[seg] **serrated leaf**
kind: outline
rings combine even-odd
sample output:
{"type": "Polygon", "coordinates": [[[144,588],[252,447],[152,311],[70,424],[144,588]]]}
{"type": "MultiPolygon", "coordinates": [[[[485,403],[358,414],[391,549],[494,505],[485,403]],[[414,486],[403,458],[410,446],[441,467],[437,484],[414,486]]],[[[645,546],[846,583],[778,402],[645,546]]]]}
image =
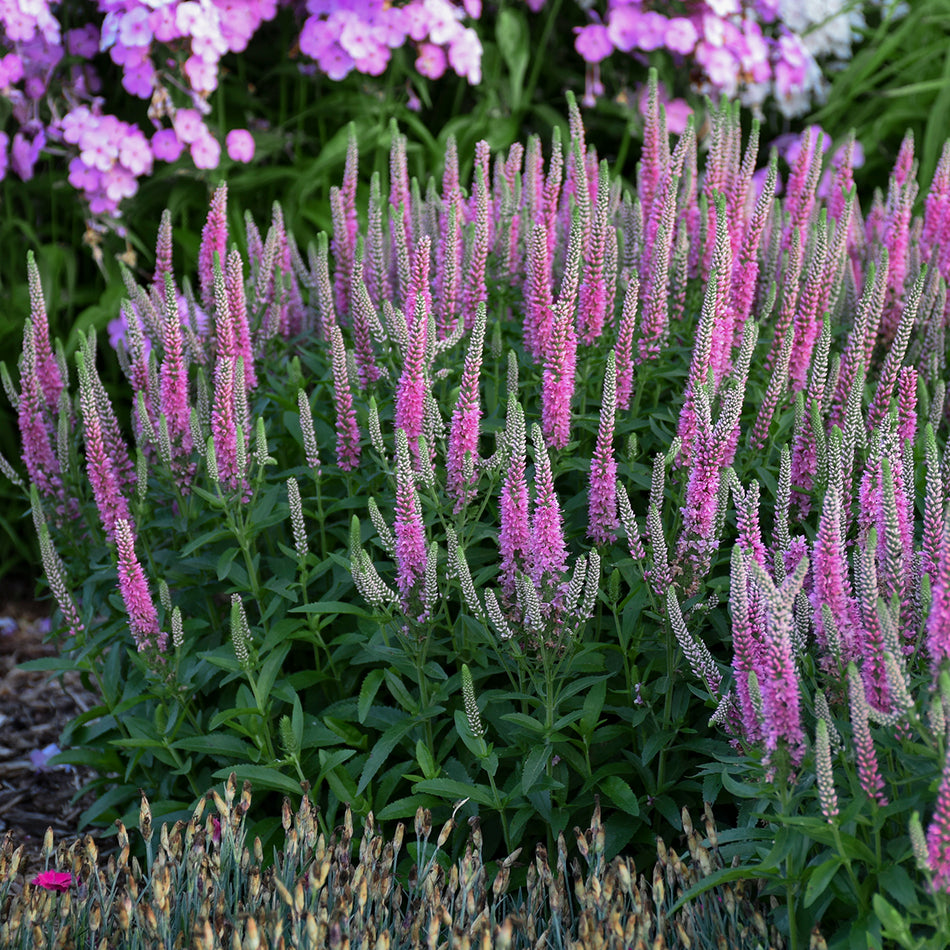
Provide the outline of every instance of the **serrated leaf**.
{"type": "Polygon", "coordinates": [[[380,669],[374,669],[369,672],[364,679],[360,689],[358,704],[358,721],[362,724],[364,724],[370,708],[376,695],[380,685],[384,678],[384,670],[380,669]]]}
{"type": "Polygon", "coordinates": [[[240,783],[245,779],[249,780],[255,789],[270,789],[283,792],[290,795],[297,796],[301,795],[301,786],[299,781],[292,779],[275,769],[263,766],[244,764],[237,764],[217,770],[213,773],[215,778],[222,779],[227,779],[231,772],[235,772],[240,783]]]}
{"type": "Polygon", "coordinates": [[[608,777],[600,784],[601,788],[615,804],[628,814],[635,816],[639,816],[639,806],[637,797],[628,783],[618,776],[614,775],[608,777]]]}
{"type": "Polygon", "coordinates": [[[383,765],[390,754],[399,742],[415,725],[415,721],[407,716],[403,721],[397,723],[390,727],[377,741],[370,753],[362,771],[357,788],[357,794],[361,794],[378,771],[383,765]]]}
{"type": "Polygon", "coordinates": [[[521,785],[522,792],[526,795],[533,789],[538,778],[544,770],[549,760],[552,750],[549,745],[536,745],[530,751],[524,765],[522,774],[521,785]]]}

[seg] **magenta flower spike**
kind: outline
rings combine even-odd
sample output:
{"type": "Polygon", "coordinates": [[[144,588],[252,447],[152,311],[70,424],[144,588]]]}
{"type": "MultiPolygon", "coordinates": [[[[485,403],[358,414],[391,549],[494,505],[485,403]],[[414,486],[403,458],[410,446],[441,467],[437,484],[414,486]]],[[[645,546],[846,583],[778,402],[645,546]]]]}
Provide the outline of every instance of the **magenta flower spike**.
{"type": "MultiPolygon", "coordinates": [[[[408,248],[413,246],[412,222],[410,213],[411,205],[406,149],[406,137],[399,132],[394,119],[391,124],[390,177],[390,202],[391,208],[390,223],[391,229],[401,228],[403,244],[408,248]],[[400,208],[402,211],[401,222],[399,216],[400,208]]],[[[392,259],[395,260],[395,245],[393,245],[392,259]]],[[[404,291],[404,287],[400,282],[400,289],[404,291]]]]}
{"type": "Polygon", "coordinates": [[[881,237],[883,246],[887,249],[890,263],[888,287],[888,296],[878,338],[885,344],[890,342],[897,332],[908,269],[908,252],[911,214],[918,189],[915,176],[914,142],[912,133],[908,132],[903,141],[890,180],[881,237]]]}
{"type": "Polygon", "coordinates": [[[639,361],[655,359],[668,333],[669,313],[669,268],[676,228],[677,192],[684,159],[685,140],[693,133],[691,124],[678,144],[658,187],[650,216],[646,219],[646,230],[639,272],[643,277],[641,332],[639,361]]]}
{"type": "Polygon", "coordinates": [[[440,239],[437,246],[436,259],[436,269],[438,289],[437,328],[439,339],[443,339],[451,333],[458,319],[463,253],[462,229],[464,209],[463,200],[458,180],[457,158],[454,137],[450,137],[447,149],[445,170],[443,178],[443,207],[440,218],[440,239]]]}
{"type": "Polygon", "coordinates": [[[608,311],[607,289],[605,272],[608,232],[612,226],[608,220],[610,192],[610,182],[607,164],[605,161],[600,171],[597,204],[591,227],[585,255],[584,277],[580,286],[577,325],[581,340],[587,345],[593,345],[602,332],[608,311]]]}
{"type": "Polygon", "coordinates": [[[486,267],[490,238],[489,201],[487,178],[477,165],[473,197],[474,205],[474,222],[475,226],[473,242],[465,264],[465,281],[463,291],[463,315],[466,330],[472,326],[478,306],[487,300],[486,277],[486,267]]]}
{"type": "Polygon", "coordinates": [[[391,284],[388,266],[386,260],[386,242],[383,231],[383,217],[384,201],[381,195],[381,180],[378,172],[374,172],[371,178],[368,211],[368,220],[366,246],[364,261],[364,278],[370,298],[375,308],[381,307],[383,299],[391,299],[391,284]]]}
{"type": "Polygon", "coordinates": [[[564,448],[570,440],[571,402],[574,393],[577,343],[574,315],[577,293],[581,246],[581,228],[579,216],[575,215],[572,226],[567,260],[559,297],[554,307],[551,338],[544,356],[544,371],[542,381],[542,420],[544,433],[554,448],[564,448]]]}
{"type": "Polygon", "coordinates": [[[432,312],[432,301],[429,277],[431,254],[431,238],[427,235],[422,235],[411,257],[410,278],[405,299],[404,310],[408,322],[411,323],[419,315],[421,305],[426,321],[432,312]]]}
{"type": "Polygon", "coordinates": [[[730,605],[733,652],[732,666],[743,728],[743,738],[750,746],[762,741],[761,720],[749,687],[749,673],[755,673],[757,677],[764,664],[764,618],[756,588],[749,582],[749,556],[737,544],[733,549],[731,561],[730,605]]]}
{"type": "Polygon", "coordinates": [[[643,149],[637,181],[638,194],[645,218],[649,217],[664,171],[669,165],[670,156],[665,113],[659,101],[657,71],[651,68],[648,75],[648,87],[647,110],[644,118],[643,141],[643,149]]]}
{"type": "Polygon", "coordinates": [[[153,274],[152,283],[153,287],[158,293],[160,297],[164,295],[165,289],[165,275],[169,276],[174,280],[172,259],[173,245],[173,235],[171,219],[171,212],[166,208],[162,213],[157,239],[155,268],[153,274]]]}
{"type": "Polygon", "coordinates": [[[926,625],[926,643],[931,662],[932,677],[935,683],[941,669],[950,655],[950,512],[943,519],[940,549],[936,559],[935,576],[932,580],[931,589],[932,599],[926,625]]]}
{"type": "Polygon", "coordinates": [[[363,279],[363,259],[361,242],[359,242],[352,269],[352,279],[353,285],[350,292],[350,306],[355,359],[360,389],[365,390],[371,387],[381,376],[381,371],[376,363],[371,328],[377,317],[363,279]]]}
{"type": "Polygon", "coordinates": [[[865,544],[857,548],[855,560],[861,626],[859,631],[862,641],[858,651],[863,658],[860,669],[866,696],[871,706],[876,710],[886,714],[891,712],[890,690],[885,663],[885,642],[879,614],[879,603],[880,593],[875,562],[877,542],[876,531],[869,532],[865,544]]]}
{"type": "MultiPolygon", "coordinates": [[[[790,332],[794,332],[794,322],[798,308],[800,280],[803,263],[806,236],[794,230],[787,250],[781,277],[782,294],[780,307],[776,318],[772,342],[765,361],[766,370],[774,370],[779,360],[785,338],[790,332]]],[[[818,226],[819,241],[823,241],[823,226],[818,226]]]]}
{"type": "Polygon", "coordinates": [[[426,543],[420,503],[415,486],[415,478],[406,433],[398,427],[396,433],[396,507],[394,527],[395,539],[396,580],[402,608],[407,615],[412,616],[418,607],[426,570],[426,543]]]}
{"type": "Polygon", "coordinates": [[[58,412],[60,395],[66,385],[51,346],[47,313],[39,273],[32,250],[27,254],[27,266],[30,302],[35,371],[43,398],[50,412],[54,414],[58,412]]]}
{"type": "Polygon", "coordinates": [[[87,473],[104,530],[108,539],[112,541],[117,520],[130,517],[127,499],[123,495],[121,478],[114,461],[109,452],[100,415],[95,387],[91,378],[84,347],[76,356],[80,382],[80,406],[83,418],[85,449],[87,473]]]}
{"type": "Polygon", "coordinates": [[[923,262],[935,267],[941,276],[947,279],[950,274],[950,142],[946,142],[944,146],[929,190],[925,199],[923,225],[919,246],[923,257],[923,262]]]}
{"type": "Polygon", "coordinates": [[[213,263],[216,254],[221,263],[226,260],[228,236],[227,221],[227,184],[223,181],[216,189],[212,197],[208,214],[202,230],[198,260],[201,305],[209,311],[214,299],[214,285],[213,263]]]}
{"type": "Polygon", "coordinates": [[[348,375],[346,353],[340,328],[334,325],[331,329],[332,366],[337,414],[336,428],[337,434],[337,460],[342,471],[350,471],[358,466],[360,458],[360,435],[353,403],[348,375]]]}
{"type": "Polygon", "coordinates": [[[232,248],[227,257],[225,278],[227,291],[228,307],[231,319],[233,338],[233,350],[231,354],[236,358],[242,358],[245,386],[248,392],[254,392],[258,383],[254,365],[254,359],[244,286],[243,263],[240,254],[236,248],[232,248]]]}
{"type": "Polygon", "coordinates": [[[847,197],[854,185],[853,174],[853,164],[855,145],[855,139],[852,133],[841,148],[836,153],[833,164],[834,170],[829,194],[826,203],[829,219],[836,222],[840,221],[846,230],[850,232],[852,223],[852,210],[848,205],[847,197]]]}
{"type": "Polygon", "coordinates": [[[537,424],[532,424],[532,441],[535,447],[535,498],[531,521],[531,549],[530,572],[531,578],[544,604],[556,607],[560,604],[562,579],[567,569],[567,550],[563,533],[561,508],[554,490],[553,477],[547,450],[541,430],[537,424]]]}
{"type": "Polygon", "coordinates": [[[456,502],[453,512],[458,513],[473,500],[475,483],[474,464],[478,457],[479,430],[481,413],[479,389],[479,378],[482,360],[486,322],[486,308],[482,303],[477,311],[470,341],[464,364],[458,399],[452,417],[447,452],[446,466],[447,470],[446,489],[456,502]],[[466,468],[466,456],[470,458],[470,468],[466,468]]]}
{"type": "Polygon", "coordinates": [[[190,423],[191,411],[189,396],[188,366],[185,358],[182,331],[175,289],[170,277],[166,275],[165,293],[163,315],[163,344],[164,356],[160,369],[160,394],[161,410],[166,420],[173,458],[190,456],[193,445],[190,423]]]}
{"type": "Polygon", "coordinates": [[[217,469],[218,480],[230,490],[237,489],[244,476],[238,465],[237,421],[235,411],[234,357],[223,356],[218,359],[215,366],[215,384],[211,423],[217,469]]]}
{"type": "Polygon", "coordinates": [[[36,484],[43,498],[65,503],[60,466],[51,439],[50,411],[45,403],[37,370],[37,362],[32,321],[28,319],[24,325],[24,340],[21,367],[21,389],[17,404],[18,425],[22,444],[22,457],[31,481],[36,484]]]}
{"type": "Polygon", "coordinates": [[[813,586],[811,600],[814,611],[816,639],[823,650],[831,650],[825,627],[823,607],[827,607],[834,622],[841,650],[841,661],[846,664],[859,656],[860,629],[856,602],[851,584],[841,525],[841,502],[837,489],[829,489],[825,497],[817,535],[812,549],[813,573],[813,586]]]}
{"type": "Polygon", "coordinates": [[[616,540],[619,524],[616,489],[617,465],[613,448],[613,442],[616,406],[616,387],[615,358],[612,351],[608,354],[603,387],[603,396],[596,443],[590,471],[588,508],[588,526],[587,535],[596,545],[608,544],[616,540]]]}
{"type": "Polygon", "coordinates": [[[735,315],[736,326],[742,326],[749,317],[754,299],[759,271],[759,261],[758,252],[763,233],[774,203],[777,174],[777,152],[772,151],[764,186],[755,204],[751,219],[742,236],[732,270],[729,304],[735,315]]]}
{"type": "Polygon", "coordinates": [[[333,235],[331,247],[336,266],[335,275],[335,300],[337,312],[342,315],[349,315],[352,305],[350,294],[352,283],[352,272],[357,243],[358,221],[356,202],[358,167],[358,143],[355,132],[355,127],[351,124],[348,131],[348,140],[342,187],[332,187],[330,191],[331,210],[333,225],[333,235]]]}
{"type": "Polygon", "coordinates": [[[499,508],[500,585],[507,605],[513,606],[516,596],[516,578],[528,570],[532,550],[531,531],[529,523],[528,490],[525,476],[526,458],[526,441],[524,413],[515,396],[511,395],[508,402],[506,429],[507,465],[503,478],[499,508]]]}
{"type": "Polygon", "coordinates": [[[805,753],[804,732],[801,720],[799,676],[795,661],[792,644],[793,617],[792,610],[797,593],[801,590],[808,567],[808,559],[804,558],[780,588],[776,588],[768,574],[752,561],[751,570],[764,603],[766,618],[764,637],[763,665],[759,677],[759,687],[762,699],[762,727],[766,752],[769,762],[781,743],[789,749],[793,766],[800,765],[805,753]]]}
{"type": "Polygon", "coordinates": [[[512,209],[507,238],[507,245],[502,251],[502,272],[513,277],[521,272],[521,254],[520,250],[522,213],[521,212],[521,169],[524,156],[524,147],[519,141],[511,145],[504,167],[504,179],[512,205],[512,209]]]}
{"type": "Polygon", "coordinates": [[[867,415],[869,431],[876,429],[889,410],[894,388],[906,353],[917,315],[926,277],[926,268],[922,268],[912,288],[907,295],[899,321],[891,337],[891,341],[879,376],[878,385],[867,415]]]}
{"type": "Polygon", "coordinates": [[[933,426],[929,421],[924,429],[925,467],[926,479],[922,545],[921,546],[922,571],[930,576],[932,590],[938,572],[941,554],[943,529],[944,489],[939,456],[933,426]]]}
{"type": "MultiPolygon", "coordinates": [[[[420,304],[408,326],[408,344],[406,348],[403,368],[396,391],[394,421],[395,426],[405,431],[413,459],[417,459],[419,436],[423,434],[426,397],[429,390],[426,361],[429,315],[420,304]]],[[[425,236],[421,241],[428,243],[425,236]]]]}
{"type": "Polygon", "coordinates": [[[888,800],[884,793],[884,782],[880,770],[869,725],[869,707],[865,694],[862,678],[854,663],[849,663],[847,676],[850,714],[860,786],[868,797],[882,807],[886,807],[888,800]]]}
{"type": "Polygon", "coordinates": [[[935,892],[950,894],[950,752],[949,750],[942,771],[934,813],[926,833],[926,843],[928,863],[932,876],[932,887],[935,892]]]}
{"type": "Polygon", "coordinates": [[[548,240],[544,225],[536,223],[531,232],[526,263],[526,273],[523,287],[524,305],[523,331],[525,347],[535,363],[542,362],[549,345],[553,323],[553,298],[551,286],[551,262],[548,252],[548,240]]]}
{"type": "Polygon", "coordinates": [[[789,248],[793,233],[796,229],[801,233],[808,232],[816,197],[816,190],[821,172],[823,132],[809,129],[802,136],[799,153],[793,165],[787,182],[784,209],[789,219],[783,235],[783,250],[789,248]]]}
{"type": "Polygon", "coordinates": [[[713,394],[717,391],[720,384],[730,367],[736,329],[735,316],[729,305],[730,275],[733,267],[729,223],[725,208],[725,198],[720,194],[715,194],[713,202],[717,209],[716,222],[716,234],[710,274],[717,273],[717,279],[712,290],[714,306],[709,347],[709,366],[712,370],[713,394]]]}
{"type": "Polygon", "coordinates": [[[552,152],[544,184],[543,207],[540,214],[536,215],[534,220],[543,222],[547,239],[547,258],[552,268],[560,237],[558,233],[558,214],[564,167],[564,160],[559,129],[556,125],[552,137],[552,152]]]}
{"type": "Polygon", "coordinates": [[[117,549],[117,561],[118,585],[129,619],[129,624],[138,652],[153,650],[160,654],[167,648],[167,634],[160,630],[156,608],[151,598],[144,572],[134,550],[135,541],[132,523],[126,518],[119,518],[115,525],[115,538],[117,549]]]}
{"type": "Polygon", "coordinates": [[[616,388],[617,409],[628,411],[633,390],[634,370],[633,344],[638,306],[639,280],[637,273],[632,273],[625,294],[618,330],[617,341],[615,350],[616,388]]]}

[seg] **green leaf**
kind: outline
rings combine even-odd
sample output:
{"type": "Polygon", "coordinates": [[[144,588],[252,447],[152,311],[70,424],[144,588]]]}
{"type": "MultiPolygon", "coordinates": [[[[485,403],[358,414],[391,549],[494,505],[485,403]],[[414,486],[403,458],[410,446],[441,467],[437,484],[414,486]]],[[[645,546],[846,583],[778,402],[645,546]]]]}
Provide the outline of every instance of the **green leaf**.
{"type": "Polygon", "coordinates": [[[839,869],[842,865],[842,860],[838,855],[828,859],[814,868],[809,877],[804,896],[804,906],[809,907],[822,895],[839,869]]]}
{"type": "Polygon", "coordinates": [[[537,780],[546,767],[552,751],[550,745],[535,745],[527,756],[522,773],[521,786],[522,792],[526,795],[533,789],[537,780]]]}
{"type": "Polygon", "coordinates": [[[239,552],[239,548],[233,546],[226,549],[220,556],[217,562],[216,569],[216,573],[218,581],[222,581],[228,576],[233,560],[239,552]]]}
{"type": "Polygon", "coordinates": [[[913,941],[912,933],[905,917],[880,894],[876,892],[871,899],[874,911],[881,923],[885,936],[898,941],[905,947],[917,946],[913,941]]]}
{"type": "Polygon", "coordinates": [[[597,725],[605,702],[607,685],[605,680],[601,680],[590,691],[585,698],[580,724],[582,735],[589,737],[594,731],[597,725]]]}
{"type": "Polygon", "coordinates": [[[269,696],[275,680],[290,649],[291,643],[285,642],[269,654],[261,669],[257,684],[259,694],[266,700],[269,696]]]}
{"type": "Polygon", "coordinates": [[[358,704],[358,721],[362,724],[364,724],[369,711],[380,685],[384,677],[384,671],[381,669],[374,669],[369,672],[364,679],[360,689],[358,704]]]}
{"type": "Polygon", "coordinates": [[[416,724],[414,720],[408,717],[390,727],[378,740],[371,751],[362,771],[357,788],[357,794],[361,794],[375,775],[385,762],[389,755],[399,742],[416,724]]]}
{"type": "Polygon", "coordinates": [[[430,808],[441,803],[441,800],[431,795],[413,795],[393,801],[376,813],[376,818],[380,820],[386,820],[413,817],[419,807],[430,808]]]}
{"type": "Polygon", "coordinates": [[[433,779],[438,777],[439,770],[432,755],[431,751],[422,739],[416,741],[416,759],[426,779],[433,779]]]}
{"type": "Polygon", "coordinates": [[[508,713],[499,717],[504,721],[510,722],[521,727],[532,734],[539,736],[543,736],[545,732],[545,726],[532,717],[521,713],[508,713]]]}
{"type": "Polygon", "coordinates": [[[387,669],[384,673],[387,686],[393,696],[404,710],[414,715],[419,714],[419,704],[409,692],[400,678],[394,671],[387,669]]]}
{"type": "Polygon", "coordinates": [[[599,786],[613,802],[624,811],[633,816],[639,816],[639,806],[637,797],[628,783],[618,776],[614,775],[608,777],[599,786]]]}
{"type": "Polygon", "coordinates": [[[371,619],[374,615],[363,608],[352,604],[335,601],[318,601],[289,609],[291,613],[326,614],[350,614],[371,619]]]}
{"type": "MultiPolygon", "coordinates": [[[[414,783],[413,792],[427,792],[437,795],[444,800],[456,800],[468,797],[480,804],[491,807],[496,807],[496,805],[492,791],[488,786],[472,784],[446,778],[440,778],[414,783]]],[[[503,796],[502,805],[506,801],[503,796]]]]}
{"type": "Polygon", "coordinates": [[[235,736],[218,732],[211,736],[190,736],[171,742],[172,748],[208,754],[217,758],[232,758],[245,761],[255,758],[259,753],[257,749],[243,740],[235,736]]]}

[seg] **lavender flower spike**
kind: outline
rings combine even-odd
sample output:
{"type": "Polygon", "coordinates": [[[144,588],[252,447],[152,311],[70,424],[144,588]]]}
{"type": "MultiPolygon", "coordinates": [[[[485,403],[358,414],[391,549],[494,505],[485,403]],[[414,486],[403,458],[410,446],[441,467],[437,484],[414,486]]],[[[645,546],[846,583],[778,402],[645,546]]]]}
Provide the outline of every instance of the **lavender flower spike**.
{"type": "Polygon", "coordinates": [[[133,529],[129,520],[120,517],[115,524],[115,534],[118,556],[118,584],[129,618],[129,625],[139,653],[150,649],[162,654],[167,646],[167,634],[160,630],[155,606],[151,598],[143,570],[135,554],[133,529]]]}
{"type": "Polygon", "coordinates": [[[337,412],[337,458],[339,467],[346,472],[358,467],[360,456],[360,435],[353,403],[348,375],[346,355],[340,328],[334,324],[330,331],[331,336],[333,373],[337,412]]]}
{"type": "Polygon", "coordinates": [[[228,234],[227,225],[227,185],[223,181],[216,189],[212,197],[209,213],[202,231],[198,262],[201,302],[206,310],[210,309],[214,299],[214,259],[216,254],[223,268],[226,259],[228,234]]]}
{"type": "Polygon", "coordinates": [[[932,602],[927,621],[927,650],[930,656],[933,679],[935,683],[940,671],[950,656],[950,510],[944,516],[942,532],[942,539],[936,561],[936,575],[932,582],[932,602]]]}
{"type": "Polygon", "coordinates": [[[447,453],[447,477],[446,490],[456,499],[455,514],[474,498],[474,470],[465,473],[465,459],[467,454],[474,462],[478,452],[479,426],[481,411],[479,393],[479,375],[481,367],[486,321],[485,303],[479,303],[463,370],[458,401],[453,413],[447,453]]]}
{"type": "Polygon", "coordinates": [[[528,508],[528,492],[525,478],[526,446],[524,415],[521,407],[513,395],[509,397],[505,440],[508,458],[503,481],[499,506],[500,512],[499,544],[501,559],[500,581],[504,599],[508,605],[515,603],[516,577],[527,570],[531,549],[531,537],[528,508]]]}
{"type": "Polygon", "coordinates": [[[616,377],[614,352],[609,352],[607,360],[603,388],[603,397],[596,445],[591,464],[588,511],[588,536],[597,544],[608,544],[617,539],[616,531],[619,524],[617,510],[616,481],[617,466],[613,448],[613,441],[616,405],[616,377]]]}
{"type": "Polygon", "coordinates": [[[547,604],[558,606],[561,593],[561,580],[567,568],[567,550],[563,533],[561,509],[555,492],[550,462],[540,427],[535,423],[532,427],[532,438],[535,448],[535,468],[536,496],[532,520],[532,536],[531,579],[547,604]]]}
{"type": "Polygon", "coordinates": [[[427,554],[420,502],[416,490],[406,433],[401,429],[396,429],[397,476],[396,509],[394,528],[397,583],[402,609],[408,615],[413,615],[421,598],[426,569],[427,554]]]}

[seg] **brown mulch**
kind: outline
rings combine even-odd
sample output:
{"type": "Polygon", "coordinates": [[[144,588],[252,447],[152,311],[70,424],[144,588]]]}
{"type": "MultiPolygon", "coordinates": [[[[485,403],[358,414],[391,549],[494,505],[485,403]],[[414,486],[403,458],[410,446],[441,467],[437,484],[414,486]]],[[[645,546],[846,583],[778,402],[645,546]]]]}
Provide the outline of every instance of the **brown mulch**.
{"type": "MultiPolygon", "coordinates": [[[[77,673],[67,673],[62,681],[50,680],[47,672],[21,670],[20,664],[33,659],[57,655],[56,643],[49,642],[49,605],[32,601],[30,585],[4,580],[0,600],[0,841],[12,831],[15,847],[24,846],[19,873],[29,875],[45,869],[41,853],[46,829],[52,827],[56,844],[80,834],[79,819],[95,798],[90,793],[73,802],[73,798],[94,773],[82,767],[45,765],[31,756],[58,742],[66,722],[97,704],[97,697],[84,688],[77,673]]],[[[94,838],[102,833],[91,829],[94,838]]]]}

